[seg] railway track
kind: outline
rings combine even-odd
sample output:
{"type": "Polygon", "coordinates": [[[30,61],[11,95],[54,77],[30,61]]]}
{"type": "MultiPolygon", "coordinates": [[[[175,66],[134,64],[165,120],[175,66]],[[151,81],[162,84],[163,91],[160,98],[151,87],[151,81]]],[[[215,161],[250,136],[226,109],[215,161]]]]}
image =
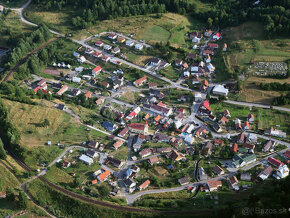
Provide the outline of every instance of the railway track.
{"type": "Polygon", "coordinates": [[[26,60],[32,55],[38,52],[45,47],[58,39],[62,37],[56,37],[58,38],[53,38],[48,41],[47,42],[43,44],[39,47],[30,52],[15,65],[2,80],[1,82],[5,82],[9,80],[9,79],[13,74],[19,67],[20,66],[25,63],[26,60]]]}

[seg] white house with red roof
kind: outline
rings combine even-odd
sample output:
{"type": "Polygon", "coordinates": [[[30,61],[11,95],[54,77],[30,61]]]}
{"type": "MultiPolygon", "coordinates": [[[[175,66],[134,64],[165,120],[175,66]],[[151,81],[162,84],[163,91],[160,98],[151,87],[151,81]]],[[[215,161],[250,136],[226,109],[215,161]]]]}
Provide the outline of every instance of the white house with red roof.
{"type": "Polygon", "coordinates": [[[146,76],[143,77],[135,81],[133,84],[138,87],[143,85],[145,82],[146,84],[147,78],[146,76]]]}
{"type": "Polygon", "coordinates": [[[92,71],[92,75],[95,76],[99,74],[102,70],[103,69],[99,66],[95,67],[92,71]]]}
{"type": "Polygon", "coordinates": [[[141,109],[140,107],[137,107],[132,111],[130,113],[126,118],[126,120],[130,120],[134,118],[140,113],[141,109]]]}
{"type": "Polygon", "coordinates": [[[222,37],[220,33],[219,32],[217,33],[213,36],[213,40],[218,40],[222,37]]]}
{"type": "Polygon", "coordinates": [[[101,41],[96,41],[95,44],[96,46],[101,47],[105,44],[101,41]]]}
{"type": "Polygon", "coordinates": [[[269,159],[267,159],[269,163],[278,168],[283,165],[285,164],[280,161],[274,158],[270,157],[267,158],[269,159]]]}
{"type": "Polygon", "coordinates": [[[102,57],[102,53],[100,52],[94,52],[92,55],[95,57],[99,58],[102,57]]]}
{"type": "Polygon", "coordinates": [[[128,129],[132,132],[140,134],[147,135],[148,133],[148,125],[146,120],[145,124],[137,123],[132,123],[128,124],[128,129]]]}

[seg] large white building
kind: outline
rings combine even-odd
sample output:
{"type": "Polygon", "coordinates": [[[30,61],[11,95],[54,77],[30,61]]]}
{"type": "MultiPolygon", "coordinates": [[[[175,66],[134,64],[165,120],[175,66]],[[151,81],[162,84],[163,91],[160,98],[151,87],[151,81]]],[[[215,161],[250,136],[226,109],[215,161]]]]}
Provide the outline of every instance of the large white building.
{"type": "Polygon", "coordinates": [[[227,96],[228,94],[228,92],[229,90],[223,87],[225,86],[218,84],[213,88],[213,94],[216,95],[222,95],[227,96]]]}

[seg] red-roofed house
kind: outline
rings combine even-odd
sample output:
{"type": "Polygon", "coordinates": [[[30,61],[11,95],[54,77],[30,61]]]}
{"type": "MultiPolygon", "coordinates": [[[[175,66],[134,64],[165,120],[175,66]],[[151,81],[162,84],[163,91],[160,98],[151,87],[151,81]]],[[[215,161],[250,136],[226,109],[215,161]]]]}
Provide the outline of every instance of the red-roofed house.
{"type": "Polygon", "coordinates": [[[105,181],[110,175],[111,174],[109,170],[105,170],[104,172],[97,176],[97,179],[101,182],[105,181]]]}
{"type": "Polygon", "coordinates": [[[88,99],[92,97],[92,92],[88,91],[85,95],[86,99],[88,99]]]}
{"type": "Polygon", "coordinates": [[[131,123],[129,124],[128,125],[128,129],[132,132],[140,134],[147,135],[148,133],[148,125],[147,123],[143,124],[139,123],[131,123]]]}
{"type": "Polygon", "coordinates": [[[34,94],[37,94],[38,90],[41,90],[43,88],[41,86],[38,86],[32,90],[36,93],[34,94]]]}
{"type": "Polygon", "coordinates": [[[123,140],[119,140],[117,141],[113,144],[113,148],[116,150],[117,150],[121,147],[124,142],[123,140]]]}
{"type": "Polygon", "coordinates": [[[217,49],[218,48],[218,44],[216,43],[208,43],[208,47],[211,49],[217,49]]]}
{"type": "Polygon", "coordinates": [[[95,44],[96,46],[101,47],[105,44],[101,41],[96,41],[95,44]]]}
{"type": "Polygon", "coordinates": [[[267,158],[269,159],[267,159],[269,163],[277,167],[278,168],[283,165],[285,164],[280,161],[274,158],[270,157],[267,158]]]}
{"type": "Polygon", "coordinates": [[[147,148],[139,152],[139,155],[142,157],[140,158],[144,158],[152,154],[152,152],[151,148],[147,148]]]}
{"type": "Polygon", "coordinates": [[[134,85],[138,87],[144,85],[144,84],[147,80],[147,77],[145,76],[139,79],[134,82],[134,85]]]}
{"type": "Polygon", "coordinates": [[[287,150],[284,154],[284,156],[288,158],[289,160],[290,158],[290,150],[287,150]]]}
{"type": "Polygon", "coordinates": [[[123,137],[128,133],[129,129],[125,127],[118,135],[119,137],[123,137]]]}
{"type": "Polygon", "coordinates": [[[150,185],[150,181],[148,178],[146,181],[139,186],[139,189],[140,191],[145,189],[150,185]]]}
{"type": "Polygon", "coordinates": [[[102,70],[103,69],[99,66],[95,67],[92,71],[92,75],[95,76],[99,74],[102,70]]]}
{"type": "Polygon", "coordinates": [[[68,87],[65,85],[56,93],[60,96],[68,90],[68,87]]]}
{"type": "Polygon", "coordinates": [[[100,52],[94,52],[92,55],[95,57],[100,58],[102,55],[102,53],[100,52]]]}
{"type": "Polygon", "coordinates": [[[209,105],[209,102],[207,100],[205,101],[199,106],[202,107],[207,110],[211,111],[211,109],[209,105]]]}
{"type": "Polygon", "coordinates": [[[232,144],[231,150],[234,152],[237,152],[238,150],[238,145],[239,144],[236,143],[232,144]]]}
{"type": "Polygon", "coordinates": [[[214,191],[218,190],[219,187],[222,187],[222,182],[220,181],[210,180],[206,183],[208,184],[209,191],[214,191]]]}

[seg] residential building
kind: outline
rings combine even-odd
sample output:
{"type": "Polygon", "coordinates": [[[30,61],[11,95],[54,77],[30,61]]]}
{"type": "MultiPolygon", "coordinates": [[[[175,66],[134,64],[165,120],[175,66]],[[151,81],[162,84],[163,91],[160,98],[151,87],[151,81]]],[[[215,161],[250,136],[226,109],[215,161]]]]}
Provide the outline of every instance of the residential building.
{"type": "Polygon", "coordinates": [[[145,124],[137,123],[132,123],[128,124],[128,129],[132,132],[140,134],[147,135],[148,133],[148,125],[146,120],[145,124]]]}
{"type": "Polygon", "coordinates": [[[71,93],[72,96],[79,96],[77,95],[81,94],[81,90],[76,88],[72,90],[71,93]]]}
{"type": "Polygon", "coordinates": [[[225,173],[224,170],[219,166],[217,165],[212,168],[214,169],[212,169],[215,174],[219,176],[224,174],[225,173]]]}
{"type": "Polygon", "coordinates": [[[147,79],[147,77],[145,76],[135,81],[133,84],[138,87],[144,85],[146,83],[147,79]]]}
{"type": "Polygon", "coordinates": [[[68,161],[64,160],[62,163],[62,168],[66,169],[67,168],[71,166],[71,163],[68,161]]]}
{"type": "Polygon", "coordinates": [[[123,140],[119,140],[117,141],[113,144],[113,148],[116,150],[117,150],[123,145],[124,141],[123,140]]]}
{"type": "Polygon", "coordinates": [[[219,120],[219,124],[220,123],[224,125],[230,121],[224,116],[219,120]]]}
{"type": "Polygon", "coordinates": [[[99,144],[99,142],[92,140],[90,140],[88,144],[88,146],[95,149],[98,148],[99,144]]]}
{"type": "Polygon", "coordinates": [[[158,156],[153,156],[155,157],[150,157],[148,161],[150,165],[158,164],[159,163],[159,159],[158,156]]]}
{"type": "Polygon", "coordinates": [[[86,155],[85,156],[84,154],[80,156],[79,159],[80,160],[88,165],[92,165],[94,162],[94,160],[86,155]]]}
{"type": "Polygon", "coordinates": [[[109,33],[108,36],[108,38],[113,40],[117,38],[117,34],[113,33],[109,33]]]}
{"type": "Polygon", "coordinates": [[[209,180],[207,183],[209,190],[210,191],[214,191],[218,190],[219,187],[222,187],[222,182],[220,181],[213,180],[209,180]]]}
{"type": "Polygon", "coordinates": [[[129,131],[130,130],[126,127],[117,135],[120,137],[124,137],[129,131]]]}
{"type": "Polygon", "coordinates": [[[278,168],[283,165],[285,164],[283,163],[279,160],[275,159],[277,158],[268,157],[268,159],[267,159],[270,164],[278,168]]]}
{"type": "Polygon", "coordinates": [[[277,169],[276,174],[279,178],[284,178],[288,176],[289,174],[289,167],[288,169],[287,165],[283,165],[281,166],[277,169]]]}
{"type": "Polygon", "coordinates": [[[94,159],[94,158],[98,157],[98,152],[94,150],[90,149],[88,149],[86,153],[86,155],[94,159]]]}
{"type": "Polygon", "coordinates": [[[189,183],[190,182],[188,177],[187,176],[183,176],[185,177],[178,179],[179,184],[181,185],[185,185],[189,183]]]}
{"type": "Polygon", "coordinates": [[[140,50],[141,50],[145,47],[144,46],[143,44],[136,44],[135,47],[135,49],[140,50]]]}
{"type": "Polygon", "coordinates": [[[125,45],[130,47],[134,46],[134,42],[130,40],[127,40],[125,44],[127,44],[125,45]]]}
{"type": "Polygon", "coordinates": [[[267,166],[263,169],[264,170],[260,172],[258,176],[260,178],[263,180],[267,179],[271,174],[273,171],[273,170],[272,166],[269,165],[267,166]]]}
{"type": "Polygon", "coordinates": [[[105,162],[106,163],[108,163],[114,166],[115,168],[116,166],[119,170],[125,163],[125,161],[123,160],[119,160],[109,156],[109,158],[108,156],[105,162]]]}
{"type": "Polygon", "coordinates": [[[144,158],[151,155],[152,153],[152,149],[151,148],[147,148],[145,149],[140,152],[139,151],[139,155],[142,157],[140,158],[144,158]]]}
{"type": "Polygon", "coordinates": [[[228,89],[224,88],[225,87],[219,84],[217,84],[213,89],[213,94],[216,95],[220,95],[227,96],[229,91],[228,89]]]}
{"type": "Polygon", "coordinates": [[[57,92],[57,95],[61,96],[63,94],[68,90],[68,86],[64,85],[63,85],[61,89],[57,92]]]}
{"type": "Polygon", "coordinates": [[[167,107],[167,106],[163,104],[164,105],[159,104],[157,105],[151,104],[150,106],[150,110],[155,113],[158,114],[163,115],[168,117],[169,116],[172,114],[172,109],[167,107]]]}
{"type": "Polygon", "coordinates": [[[98,98],[95,103],[98,105],[103,104],[105,100],[106,99],[102,96],[103,97],[98,98]]]}
{"type": "Polygon", "coordinates": [[[95,44],[96,46],[101,47],[105,44],[104,43],[100,41],[96,41],[95,44]]]}
{"type": "Polygon", "coordinates": [[[254,144],[244,143],[243,146],[243,148],[247,149],[249,153],[254,153],[255,144],[254,146],[254,144]]]}
{"type": "Polygon", "coordinates": [[[231,189],[238,190],[239,188],[238,182],[239,184],[239,182],[235,176],[230,176],[232,177],[228,177],[228,180],[227,178],[229,186],[231,189]]]}
{"type": "Polygon", "coordinates": [[[120,53],[120,48],[119,47],[115,47],[111,52],[114,54],[116,54],[120,53]]]}
{"type": "Polygon", "coordinates": [[[110,175],[111,174],[109,170],[106,170],[97,176],[97,180],[101,182],[108,180],[107,179],[110,175]]]}
{"type": "Polygon", "coordinates": [[[95,76],[99,74],[102,70],[103,69],[99,66],[95,67],[92,71],[92,76],[95,76]]]}
{"type": "Polygon", "coordinates": [[[286,132],[280,131],[282,130],[274,129],[272,126],[269,130],[265,130],[264,133],[266,135],[273,136],[277,137],[286,138],[286,132]]]}
{"type": "Polygon", "coordinates": [[[269,140],[264,146],[262,150],[264,152],[274,151],[273,150],[274,145],[275,147],[275,142],[271,140],[269,140]]]}
{"type": "Polygon", "coordinates": [[[104,121],[102,125],[102,127],[106,129],[108,131],[113,132],[118,128],[117,125],[114,124],[108,121],[104,121]]]}
{"type": "Polygon", "coordinates": [[[247,120],[250,122],[254,122],[254,115],[252,114],[250,114],[247,116],[247,120]]]}
{"type": "Polygon", "coordinates": [[[150,184],[150,180],[148,178],[146,181],[139,186],[139,190],[141,191],[147,188],[150,184]]]}

